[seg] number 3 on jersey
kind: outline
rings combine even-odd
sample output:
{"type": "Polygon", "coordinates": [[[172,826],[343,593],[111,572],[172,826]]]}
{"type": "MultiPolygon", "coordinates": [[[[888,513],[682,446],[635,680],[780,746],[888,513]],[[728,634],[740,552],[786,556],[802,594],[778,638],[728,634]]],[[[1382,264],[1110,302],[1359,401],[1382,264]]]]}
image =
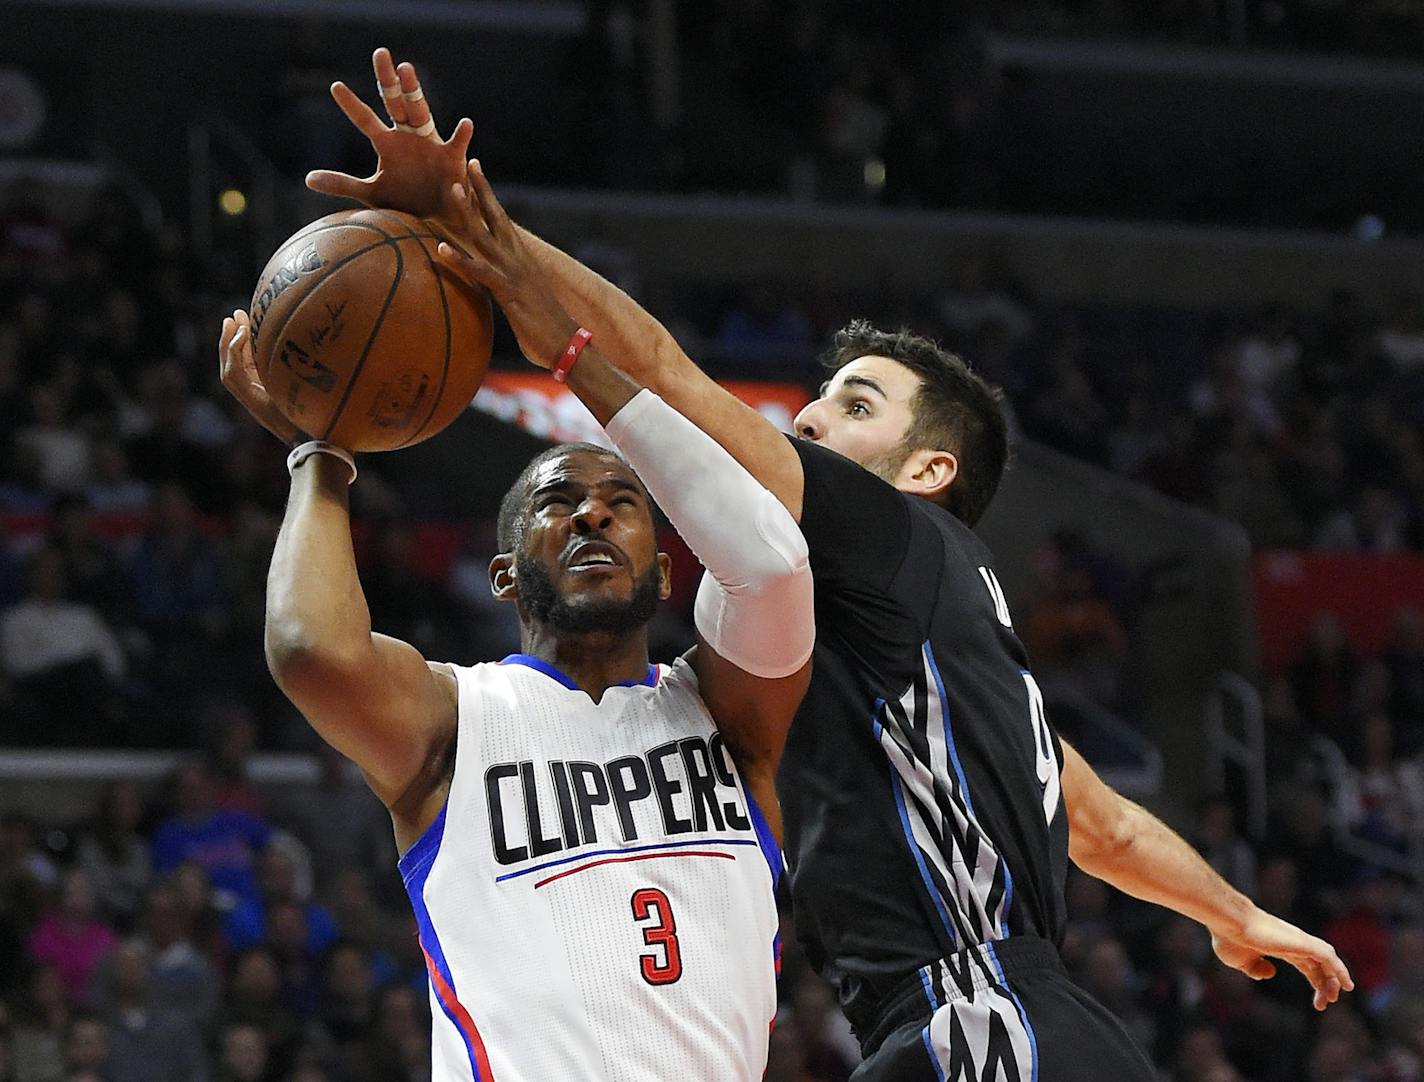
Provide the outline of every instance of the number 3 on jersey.
{"type": "Polygon", "coordinates": [[[652,950],[639,956],[642,975],[646,982],[655,986],[676,983],[683,973],[675,919],[666,895],[661,889],[646,887],[635,891],[631,898],[632,914],[636,922],[652,922],[643,927],[643,940],[652,950]]]}

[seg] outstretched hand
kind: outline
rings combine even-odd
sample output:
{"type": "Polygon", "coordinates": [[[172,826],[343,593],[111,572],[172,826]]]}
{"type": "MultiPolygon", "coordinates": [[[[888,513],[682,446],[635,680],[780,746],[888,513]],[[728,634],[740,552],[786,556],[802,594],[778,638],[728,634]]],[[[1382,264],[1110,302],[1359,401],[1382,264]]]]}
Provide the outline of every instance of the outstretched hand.
{"type": "Polygon", "coordinates": [[[1313,1005],[1317,1011],[1324,1011],[1329,1004],[1337,1001],[1342,991],[1353,991],[1354,983],[1344,963],[1330,944],[1262,910],[1256,910],[1237,935],[1230,937],[1214,933],[1212,937],[1213,949],[1222,962],[1257,980],[1267,979],[1275,975],[1276,967],[1270,958],[1277,958],[1293,966],[1309,981],[1314,991],[1313,1005]]]}
{"type": "Polygon", "coordinates": [[[285,444],[292,446],[303,433],[277,409],[259,378],[252,349],[252,332],[248,314],[240,309],[223,320],[219,343],[220,379],[225,388],[269,431],[285,444]]]}
{"type": "Polygon", "coordinates": [[[468,163],[465,183],[455,182],[447,185],[443,209],[434,224],[444,238],[436,252],[441,262],[463,278],[487,289],[504,313],[526,358],[539,367],[551,368],[578,325],[560,305],[542,271],[538,267],[517,230],[495,196],[477,161],[468,163]]]}
{"type": "Polygon", "coordinates": [[[448,139],[441,140],[415,69],[409,62],[395,66],[389,51],[383,47],[373,53],[373,65],[379,90],[392,124],[388,125],[342,81],[331,86],[332,96],[353,125],[368,138],[378,157],[376,171],[365,179],[330,170],[315,170],[307,174],[306,185],[316,192],[355,199],[369,206],[401,211],[425,218],[440,213],[448,186],[464,180],[466,158],[473,131],[471,119],[460,119],[448,139]]]}

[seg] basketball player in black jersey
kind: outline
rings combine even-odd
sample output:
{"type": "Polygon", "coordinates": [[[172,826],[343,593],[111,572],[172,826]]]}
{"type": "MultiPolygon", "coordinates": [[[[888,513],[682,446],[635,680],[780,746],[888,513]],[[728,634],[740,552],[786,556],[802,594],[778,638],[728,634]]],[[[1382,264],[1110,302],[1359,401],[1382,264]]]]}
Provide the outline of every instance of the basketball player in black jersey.
{"type": "MultiPolygon", "coordinates": [[[[1066,978],[1057,953],[1064,917],[1067,861],[1140,898],[1172,908],[1205,924],[1221,960],[1257,979],[1275,973],[1271,957],[1293,964],[1314,986],[1314,1004],[1320,1011],[1354,985],[1332,946],[1260,910],[1211,870],[1189,845],[1149,812],[1109,789],[1052,729],[1000,588],[990,554],[970,529],[992,500],[1008,446],[999,397],[958,358],[911,334],[888,334],[855,323],[837,336],[822,395],[796,418],[797,440],[790,440],[703,374],[655,319],[629,296],[537,237],[520,229],[512,234],[531,273],[541,272],[565,307],[593,332],[610,357],[716,439],[772,492],[801,524],[816,581],[817,648],[810,688],[788,735],[777,780],[798,930],[812,964],[837,986],[866,1058],[854,1078],[867,1081],[1147,1082],[1155,1076],[1144,1056],[1116,1019],[1066,978]]],[[[381,154],[378,172],[366,180],[321,171],[307,178],[314,189],[421,214],[437,211],[452,179],[473,189],[488,219],[506,220],[476,163],[460,164],[458,140],[441,143],[411,67],[382,92],[395,126],[375,133],[374,114],[340,83],[333,96],[381,154]]],[[[398,74],[386,59],[376,72],[384,85],[398,74]]]]}

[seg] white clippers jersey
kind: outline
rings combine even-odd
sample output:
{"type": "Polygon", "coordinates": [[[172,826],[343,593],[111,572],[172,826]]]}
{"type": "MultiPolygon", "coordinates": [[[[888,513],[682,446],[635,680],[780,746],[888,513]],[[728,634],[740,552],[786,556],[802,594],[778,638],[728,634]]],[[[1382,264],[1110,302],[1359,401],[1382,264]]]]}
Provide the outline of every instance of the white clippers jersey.
{"type": "Polygon", "coordinates": [[[434,1082],[576,1082],[757,1082],[765,1071],[769,1024],[774,1016],[777,919],[772,888],[781,857],[698,695],[695,676],[686,662],[651,667],[644,682],[609,688],[598,705],[550,664],[513,654],[502,663],[453,668],[458,678],[458,744],[449,800],[438,818],[401,859],[400,868],[416,914],[432,985],[434,1082]]]}

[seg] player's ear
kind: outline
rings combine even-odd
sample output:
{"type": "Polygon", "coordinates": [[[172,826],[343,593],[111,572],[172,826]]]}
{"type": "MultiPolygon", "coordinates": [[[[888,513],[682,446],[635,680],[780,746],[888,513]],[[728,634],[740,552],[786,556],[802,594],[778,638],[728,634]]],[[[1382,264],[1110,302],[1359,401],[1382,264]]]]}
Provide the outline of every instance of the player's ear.
{"type": "Polygon", "coordinates": [[[659,600],[667,600],[672,594],[671,571],[672,562],[670,557],[667,553],[657,552],[657,559],[659,570],[659,600]]]}
{"type": "Polygon", "coordinates": [[[901,491],[924,497],[937,502],[958,476],[959,464],[958,457],[951,452],[943,450],[922,449],[911,452],[902,466],[894,486],[901,491]]]}
{"type": "Polygon", "coordinates": [[[518,597],[517,578],[515,568],[515,556],[511,553],[503,553],[494,557],[489,566],[489,574],[492,596],[498,601],[516,601],[518,597]]]}

